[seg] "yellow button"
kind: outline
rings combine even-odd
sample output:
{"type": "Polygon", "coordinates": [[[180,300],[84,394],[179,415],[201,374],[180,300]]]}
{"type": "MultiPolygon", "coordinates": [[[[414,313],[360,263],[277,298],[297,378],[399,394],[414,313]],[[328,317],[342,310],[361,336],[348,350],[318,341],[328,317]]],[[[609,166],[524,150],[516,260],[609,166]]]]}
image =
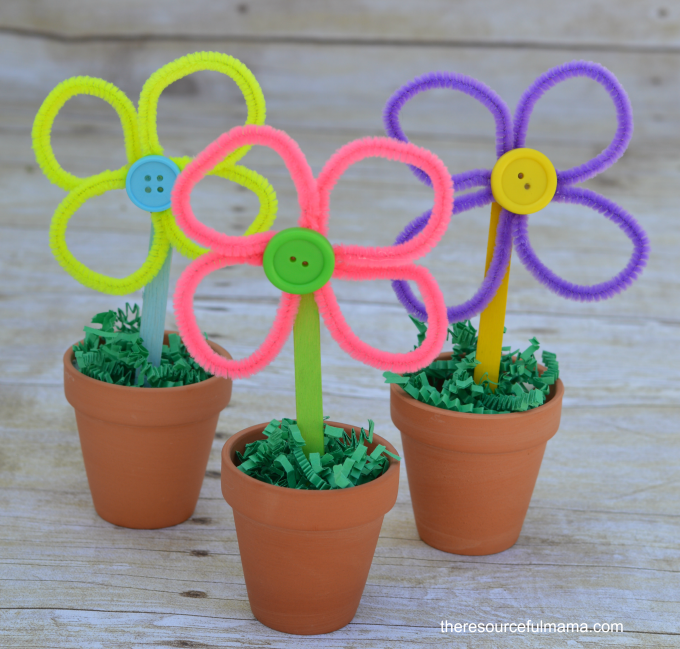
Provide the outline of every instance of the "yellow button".
{"type": "Polygon", "coordinates": [[[528,148],[518,148],[510,151],[499,158],[492,171],[491,178],[491,188],[495,201],[504,208],[516,214],[529,214],[537,212],[547,206],[554,196],[557,185],[557,177],[555,169],[550,160],[543,154],[536,150],[528,148]]]}

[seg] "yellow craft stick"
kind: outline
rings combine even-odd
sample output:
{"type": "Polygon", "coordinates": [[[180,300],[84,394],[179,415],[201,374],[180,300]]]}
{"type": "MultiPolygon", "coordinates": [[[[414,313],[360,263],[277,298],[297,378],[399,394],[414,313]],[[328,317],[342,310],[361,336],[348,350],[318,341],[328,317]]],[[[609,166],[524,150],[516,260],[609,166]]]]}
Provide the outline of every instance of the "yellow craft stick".
{"type": "MultiPolygon", "coordinates": [[[[555,169],[550,160],[541,152],[527,148],[517,148],[509,151],[499,158],[491,173],[491,188],[495,200],[492,204],[486,262],[486,273],[491,263],[495,246],[500,215],[503,208],[515,214],[531,214],[539,211],[549,204],[555,193],[557,185],[557,177],[555,169]]],[[[474,379],[477,384],[486,377],[491,383],[491,387],[494,391],[499,376],[510,269],[510,259],[507,270],[495,296],[481,315],[478,336],[476,359],[481,363],[475,367],[474,379]]]]}
{"type": "MultiPolygon", "coordinates": [[[[481,315],[479,328],[476,358],[480,363],[474,370],[474,381],[479,384],[482,379],[487,378],[492,382],[491,387],[493,391],[499,377],[507,299],[510,270],[510,259],[505,275],[494,297],[481,315]]],[[[491,207],[490,223],[487,247],[485,274],[488,270],[492,260],[496,239],[499,220],[502,208],[495,200],[491,207]]]]}

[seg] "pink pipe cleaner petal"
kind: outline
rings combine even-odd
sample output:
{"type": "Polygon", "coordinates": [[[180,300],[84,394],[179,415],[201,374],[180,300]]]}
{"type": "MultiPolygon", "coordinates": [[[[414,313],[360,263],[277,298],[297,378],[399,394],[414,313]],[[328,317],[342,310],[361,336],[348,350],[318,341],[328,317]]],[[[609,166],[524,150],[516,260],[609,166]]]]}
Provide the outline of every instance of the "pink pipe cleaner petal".
{"type": "Polygon", "coordinates": [[[366,364],[379,369],[387,369],[397,372],[413,372],[426,366],[434,360],[441,351],[446,339],[448,323],[445,302],[439,286],[429,271],[425,268],[411,264],[400,267],[372,267],[364,264],[345,267],[335,272],[333,278],[355,280],[395,279],[412,280],[419,286],[428,315],[428,328],[426,337],[421,346],[409,353],[395,353],[379,350],[360,340],[348,325],[342,314],[330,282],[316,292],[315,296],[320,312],[329,331],[340,347],[352,357],[366,364]]]}
{"type": "Polygon", "coordinates": [[[296,141],[283,131],[267,126],[249,125],[234,128],[216,140],[223,143],[225,156],[246,144],[265,146],[274,150],[283,160],[288,170],[296,188],[301,214],[298,225],[315,229],[314,225],[318,220],[318,209],[319,201],[318,197],[317,184],[307,160],[296,141]]]}
{"type": "Polygon", "coordinates": [[[324,236],[327,232],[330,206],[330,194],[335,184],[349,166],[368,157],[380,157],[413,165],[424,171],[432,181],[434,192],[434,205],[430,219],[422,231],[410,240],[400,245],[383,247],[369,247],[354,245],[340,245],[334,247],[337,266],[366,261],[373,265],[388,266],[401,265],[419,258],[431,250],[443,236],[450,221],[453,205],[453,183],[446,167],[436,155],[415,145],[381,137],[354,140],[340,149],[327,162],[317,180],[320,197],[320,219],[317,228],[324,236]]]}
{"type": "Polygon", "coordinates": [[[179,224],[189,236],[212,249],[188,266],[178,281],[174,303],[178,328],[189,351],[201,366],[217,375],[234,378],[244,378],[261,370],[275,358],[292,332],[301,296],[283,294],[273,325],[263,344],[250,356],[241,360],[225,359],[212,351],[203,338],[193,312],[193,300],[198,284],[212,271],[233,264],[262,265],[264,250],[274,233],[229,238],[199,223],[191,211],[190,194],[195,184],[233,151],[246,145],[263,145],[274,149],[284,161],[296,186],[301,213],[297,225],[326,233],[330,193],[335,182],[350,165],[368,156],[375,156],[417,165],[431,177],[435,195],[435,204],[429,221],[415,237],[397,247],[336,246],[336,277],[355,280],[390,279],[414,280],[420,288],[429,317],[428,335],[422,345],[412,352],[397,354],[378,350],[360,340],[348,326],[341,313],[330,283],[314,294],[321,313],[332,335],[344,350],[354,357],[374,367],[399,371],[412,371],[425,366],[437,356],[446,338],[447,328],[446,310],[440,289],[429,271],[408,262],[423,255],[438,242],[447,227],[452,210],[453,196],[452,181],[443,163],[433,154],[414,145],[383,138],[370,138],[353,142],[340,149],[324,168],[317,183],[303,154],[296,143],[286,134],[269,126],[249,126],[236,128],[221,136],[201,153],[181,174],[173,194],[173,206],[179,224]]]}
{"type": "Polygon", "coordinates": [[[210,273],[226,266],[238,264],[262,265],[262,254],[245,257],[226,257],[214,252],[209,252],[197,258],[186,268],[178,280],[174,298],[174,309],[180,335],[190,354],[203,368],[213,374],[227,378],[246,378],[264,369],[278,354],[292,331],[300,300],[300,296],[283,293],[273,324],[264,342],[254,353],[242,360],[232,360],[224,358],[213,351],[206,342],[196,321],[193,306],[193,300],[197,286],[210,273]]]}
{"type": "Polygon", "coordinates": [[[273,232],[259,233],[247,236],[229,236],[201,223],[196,217],[191,207],[190,198],[194,187],[205,175],[219,164],[224,158],[218,139],[213,142],[185,167],[176,180],[172,193],[172,208],[177,224],[189,238],[210,249],[227,256],[246,256],[254,254],[262,254],[269,240],[274,236],[273,232]]]}
{"type": "Polygon", "coordinates": [[[279,154],[288,168],[297,190],[303,221],[305,215],[318,214],[318,198],[315,180],[304,155],[295,141],[283,132],[267,126],[250,125],[235,127],[215,140],[190,163],[185,168],[176,181],[172,194],[172,204],[177,223],[187,236],[213,251],[230,257],[235,256],[241,257],[262,253],[275,232],[258,233],[246,236],[229,236],[205,225],[196,218],[190,204],[191,193],[195,185],[231,153],[244,145],[258,145],[270,147],[279,154]]]}

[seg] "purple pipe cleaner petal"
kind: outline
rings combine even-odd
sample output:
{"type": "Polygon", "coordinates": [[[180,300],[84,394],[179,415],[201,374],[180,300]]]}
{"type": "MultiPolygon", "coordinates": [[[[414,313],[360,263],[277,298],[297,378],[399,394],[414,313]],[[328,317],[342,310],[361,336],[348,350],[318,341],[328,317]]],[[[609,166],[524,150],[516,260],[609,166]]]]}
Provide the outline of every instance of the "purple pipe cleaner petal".
{"type": "MultiPolygon", "coordinates": [[[[575,203],[594,209],[619,226],[633,243],[633,253],[626,267],[609,281],[591,286],[577,285],[560,278],[539,260],[531,246],[528,234],[528,218],[502,210],[492,259],[488,273],[475,295],[468,302],[447,308],[449,322],[472,318],[485,308],[494,296],[504,276],[510,257],[513,239],[519,257],[532,275],[552,291],[568,298],[583,301],[606,299],[627,288],[638,276],[646,264],[649,254],[649,242],[646,234],[631,215],[614,203],[590,190],[568,186],[592,177],[609,167],[622,156],[632,136],[633,126],[631,105],[626,93],[614,75],[601,65],[585,61],[574,61],[554,68],[539,77],[521,97],[515,116],[514,137],[510,133],[512,121],[507,107],[500,97],[485,85],[469,77],[452,73],[433,73],[421,76],[406,84],[390,98],[383,113],[383,119],[388,135],[402,141],[408,141],[399,123],[399,113],[405,103],[420,92],[433,88],[448,88],[461,91],[478,100],[490,110],[496,122],[496,151],[498,158],[510,149],[524,146],[530,115],[537,100],[549,89],[558,83],[573,77],[585,76],[598,82],[605,88],[615,104],[618,127],[611,144],[600,154],[586,163],[565,171],[557,171],[558,185],[553,201],[575,203]]],[[[491,170],[470,170],[452,176],[456,192],[476,187],[484,189],[461,196],[456,194],[453,215],[494,201],[490,186],[491,170]]],[[[411,314],[424,321],[427,317],[424,306],[415,296],[408,283],[404,281],[394,281],[393,286],[398,298],[411,314]]],[[[428,211],[410,223],[398,236],[395,245],[408,241],[424,228],[430,215],[428,211]]],[[[412,168],[417,176],[429,186],[430,180],[420,169],[412,168]]]]}
{"type": "Polygon", "coordinates": [[[558,202],[580,204],[595,210],[617,225],[633,243],[633,252],[629,261],[625,268],[613,278],[605,282],[589,286],[571,283],[559,277],[539,260],[530,243],[528,232],[528,216],[519,216],[515,219],[513,237],[516,252],[527,269],[535,278],[550,290],[566,298],[581,301],[597,301],[608,298],[626,289],[638,276],[646,264],[649,254],[649,244],[648,237],[635,218],[615,203],[589,189],[565,187],[558,191],[553,200],[558,202]]]}
{"type": "Polygon", "coordinates": [[[608,168],[623,155],[632,136],[633,128],[632,108],[626,92],[613,74],[601,65],[586,61],[574,61],[550,69],[535,80],[522,96],[515,111],[514,136],[514,148],[525,147],[526,137],[530,116],[534,106],[538,100],[545,92],[559,83],[574,77],[588,77],[603,86],[614,102],[618,125],[613,139],[609,146],[593,159],[583,164],[564,171],[557,171],[558,186],[583,182],[608,168]]]}
{"type": "Polygon", "coordinates": [[[395,241],[394,245],[399,245],[405,243],[410,240],[422,231],[427,224],[431,215],[431,210],[428,210],[409,223],[397,237],[395,241]]]}
{"type": "Polygon", "coordinates": [[[458,192],[475,187],[490,187],[491,170],[479,169],[452,175],[453,184],[456,192],[458,192]]]}
{"type": "MultiPolygon", "coordinates": [[[[510,110],[503,100],[492,90],[484,84],[466,75],[444,72],[434,72],[417,77],[397,90],[388,101],[383,112],[383,121],[388,135],[404,142],[409,142],[401,127],[399,120],[399,114],[404,105],[409,99],[426,90],[437,88],[447,88],[460,91],[479,101],[491,112],[496,124],[496,151],[498,158],[512,148],[512,120],[510,110]]],[[[428,176],[421,170],[412,166],[415,175],[423,182],[429,186],[431,182],[428,176]]]]}
{"type": "Polygon", "coordinates": [[[480,207],[489,204],[493,201],[493,196],[490,187],[485,188],[485,189],[458,197],[454,203],[453,215],[467,211],[476,207],[480,207]]]}
{"type": "MultiPolygon", "coordinates": [[[[461,304],[447,308],[448,319],[451,323],[469,319],[481,312],[491,301],[503,279],[509,262],[512,248],[512,239],[513,223],[517,216],[503,209],[499,221],[493,257],[488,271],[475,295],[469,300],[461,304]]],[[[399,300],[411,314],[422,321],[427,321],[427,315],[424,305],[415,295],[407,282],[403,280],[393,280],[392,285],[399,300]]],[[[395,245],[406,242],[418,234],[425,227],[432,211],[427,211],[408,225],[397,238],[395,245]]]]}
{"type": "MultiPolygon", "coordinates": [[[[402,86],[388,101],[383,113],[383,119],[388,135],[402,141],[408,141],[399,123],[399,114],[405,103],[420,92],[435,88],[447,88],[461,91],[479,101],[492,113],[496,126],[496,151],[498,158],[512,148],[512,118],[508,107],[498,95],[484,84],[466,75],[442,72],[423,75],[402,86]]],[[[475,295],[465,303],[448,308],[449,321],[453,322],[472,317],[484,309],[491,300],[502,280],[509,260],[512,244],[510,223],[513,215],[502,217],[503,227],[499,227],[497,242],[489,272],[475,295]]],[[[481,169],[453,175],[454,189],[458,192],[475,187],[483,187],[483,189],[463,196],[457,195],[454,205],[454,215],[489,203],[493,200],[490,185],[491,170],[481,169]]],[[[407,281],[399,280],[392,283],[398,298],[411,313],[423,321],[427,318],[424,305],[416,298],[407,281]]],[[[396,244],[408,241],[425,227],[430,215],[429,211],[410,223],[397,238],[396,244]]],[[[426,184],[431,185],[429,177],[419,169],[412,167],[416,176],[426,184]]]]}

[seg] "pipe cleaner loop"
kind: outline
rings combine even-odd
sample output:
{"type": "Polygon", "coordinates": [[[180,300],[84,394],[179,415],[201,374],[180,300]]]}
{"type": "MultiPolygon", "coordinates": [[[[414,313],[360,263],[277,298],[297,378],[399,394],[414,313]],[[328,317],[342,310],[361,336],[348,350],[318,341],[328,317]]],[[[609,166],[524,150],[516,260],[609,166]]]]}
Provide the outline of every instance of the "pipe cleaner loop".
{"type": "Polygon", "coordinates": [[[514,135],[514,148],[524,147],[530,118],[534,105],[543,94],[558,83],[577,77],[585,77],[594,80],[605,88],[615,106],[617,121],[617,130],[610,144],[594,158],[583,164],[564,171],[557,171],[559,186],[582,182],[604,171],[616,162],[624,153],[632,137],[633,130],[632,107],[625,91],[614,75],[604,67],[596,63],[584,61],[574,61],[551,69],[536,79],[522,95],[515,112],[514,135]]]}
{"type": "MultiPolygon", "coordinates": [[[[251,71],[240,61],[226,54],[214,52],[197,52],[177,59],[154,72],[144,84],[139,101],[139,125],[142,155],[165,155],[158,138],[157,127],[157,107],[160,96],[164,89],[176,81],[199,71],[213,71],[221,73],[233,79],[239,88],[245,100],[247,109],[247,118],[245,124],[264,124],[266,115],[265,101],[261,88],[251,71]]],[[[234,164],[246,154],[251,147],[243,147],[229,156],[217,169],[223,169],[234,164]]]]}
{"type": "MultiPolygon", "coordinates": [[[[209,175],[215,175],[234,182],[253,192],[258,198],[260,207],[257,215],[244,234],[250,235],[267,231],[274,223],[278,207],[278,202],[276,194],[273,188],[266,179],[256,172],[239,165],[233,165],[209,171],[209,175]]],[[[171,209],[162,213],[165,229],[170,242],[180,253],[192,260],[208,251],[207,248],[201,246],[187,237],[177,224],[175,216],[171,209]]],[[[182,171],[192,160],[189,156],[179,158],[171,158],[182,171]]]]}
{"type": "MultiPolygon", "coordinates": [[[[585,163],[564,171],[557,170],[557,187],[552,201],[577,203],[595,210],[616,224],[633,243],[633,251],[627,266],[610,280],[590,286],[571,283],[559,277],[539,260],[530,243],[528,235],[528,218],[506,210],[502,211],[491,265],[480,287],[470,301],[447,308],[449,322],[465,320],[477,315],[489,304],[503,279],[510,257],[513,241],[519,257],[534,277],[551,291],[570,299],[585,301],[606,299],[626,289],[640,274],[649,256],[649,242],[646,234],[633,216],[614,203],[590,190],[571,188],[573,184],[589,179],[608,168],[623,155],[631,138],[633,129],[632,110],[626,92],[613,74],[601,65],[585,61],[574,61],[550,69],[538,78],[523,94],[515,111],[514,124],[507,106],[499,96],[483,84],[465,75],[441,72],[426,74],[404,85],[388,100],[382,117],[388,135],[401,141],[408,141],[399,123],[399,112],[406,102],[420,92],[433,88],[447,88],[463,92],[476,99],[490,110],[496,123],[496,154],[499,158],[510,150],[524,148],[531,111],[539,98],[558,83],[574,77],[588,77],[603,86],[616,106],[617,129],[612,141],[599,155],[585,163]]],[[[456,199],[454,214],[491,203],[494,199],[491,189],[491,169],[470,171],[451,176],[458,190],[479,187],[483,189],[456,199]]],[[[409,312],[422,320],[426,317],[423,306],[405,281],[394,281],[393,286],[399,299],[409,312]]],[[[424,227],[430,217],[427,211],[408,225],[397,237],[396,244],[407,242],[424,227]]],[[[417,168],[413,171],[419,179],[429,185],[429,179],[423,170],[417,168]]]]}
{"type": "MultiPolygon", "coordinates": [[[[247,123],[263,124],[265,117],[265,105],[261,89],[253,75],[241,62],[228,55],[212,52],[200,52],[179,58],[158,70],[145,83],[140,97],[139,114],[124,93],[114,85],[101,79],[83,76],[70,78],[56,86],[43,103],[36,116],[32,131],[33,146],[38,164],[49,180],[69,192],[54,213],[50,229],[50,247],[61,266],[79,282],[98,291],[121,296],[142,288],[158,274],[172,245],[183,255],[194,259],[207,250],[190,239],[178,228],[171,208],[151,214],[154,236],[147,258],[139,269],[124,278],[109,277],[93,271],[76,259],[68,248],[65,238],[66,228],[71,217],[88,199],[115,189],[126,189],[126,176],[131,166],[145,156],[164,154],[158,139],[156,121],[158,100],[163,90],[174,81],[200,70],[211,70],[223,73],[234,80],[243,93],[248,111],[247,123]],[[60,166],[53,152],[51,141],[52,126],[60,110],[69,99],[80,94],[96,96],[110,104],[119,116],[124,134],[127,163],[115,171],[107,171],[84,178],[69,173],[60,166]]],[[[247,231],[247,235],[265,231],[273,224],[277,209],[276,195],[268,181],[256,172],[234,163],[248,151],[249,147],[241,147],[209,173],[235,182],[254,192],[260,201],[260,210],[247,231]]],[[[187,157],[170,157],[180,170],[192,160],[187,157]]]]}
{"type": "Polygon", "coordinates": [[[56,86],[49,94],[41,106],[33,123],[32,132],[33,147],[38,165],[51,182],[68,191],[75,189],[81,182],[88,179],[76,176],[64,170],[59,164],[53,151],[51,140],[52,127],[59,112],[67,101],[77,95],[88,95],[98,97],[113,107],[119,116],[124,136],[127,163],[130,165],[142,156],[141,152],[138,131],[137,114],[133,104],[123,92],[114,85],[102,79],[85,76],[80,76],[67,79],[56,86]]]}
{"type": "Polygon", "coordinates": [[[262,266],[265,250],[276,233],[270,232],[238,237],[217,232],[196,220],[189,200],[194,186],[234,150],[247,145],[258,145],[270,147],[281,156],[295,184],[300,211],[298,226],[325,236],[327,232],[331,192],[335,184],[350,165],[368,157],[380,157],[418,166],[431,178],[435,196],[431,216],[409,242],[400,246],[374,247],[334,245],[335,264],[331,277],[346,280],[402,279],[415,281],[420,288],[430,320],[427,335],[421,346],[408,353],[389,353],[372,347],[359,339],[344,319],[329,281],[313,293],[327,328],[340,347],[353,357],[373,367],[398,371],[413,371],[425,366],[437,356],[446,338],[447,323],[445,305],[438,285],[428,270],[412,263],[429,251],[441,238],[449,222],[453,204],[453,186],[445,166],[434,154],[409,143],[403,143],[385,138],[367,138],[351,142],[331,156],[316,180],[299,146],[285,133],[266,126],[236,127],[217,139],[187,165],[177,180],[172,195],[173,208],[179,226],[189,237],[210,248],[210,252],[191,263],[179,278],[174,298],[174,307],[179,331],[190,353],[200,365],[212,373],[233,378],[244,378],[261,370],[274,359],[291,333],[301,297],[284,292],[271,330],[262,345],[249,357],[239,360],[226,359],[214,353],[203,338],[193,310],[193,298],[199,282],[213,271],[230,265],[243,264],[262,266]]]}
{"type": "Polygon", "coordinates": [[[98,291],[114,295],[126,295],[147,284],[157,275],[167,256],[170,247],[161,216],[166,212],[151,213],[151,217],[154,228],[154,234],[151,246],[146,259],[140,268],[128,276],[121,278],[113,278],[96,272],[88,268],[74,257],[66,245],[65,236],[68,223],[72,215],[89,199],[103,194],[108,191],[125,188],[125,171],[119,170],[115,172],[107,171],[84,180],[62,201],[55,212],[50,225],[49,238],[49,245],[55,257],[64,269],[86,286],[98,291]]]}

